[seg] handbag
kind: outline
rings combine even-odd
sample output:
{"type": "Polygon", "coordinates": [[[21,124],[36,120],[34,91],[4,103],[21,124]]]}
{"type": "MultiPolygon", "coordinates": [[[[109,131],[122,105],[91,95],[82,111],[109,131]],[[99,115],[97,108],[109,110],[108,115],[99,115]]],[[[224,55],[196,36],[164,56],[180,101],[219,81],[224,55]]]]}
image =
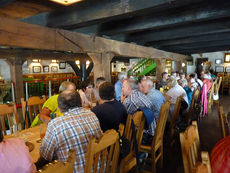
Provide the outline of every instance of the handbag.
{"type": "Polygon", "coordinates": [[[119,134],[119,140],[120,152],[120,156],[121,158],[125,158],[130,152],[130,148],[131,142],[124,136],[120,136],[120,132],[119,134]]]}

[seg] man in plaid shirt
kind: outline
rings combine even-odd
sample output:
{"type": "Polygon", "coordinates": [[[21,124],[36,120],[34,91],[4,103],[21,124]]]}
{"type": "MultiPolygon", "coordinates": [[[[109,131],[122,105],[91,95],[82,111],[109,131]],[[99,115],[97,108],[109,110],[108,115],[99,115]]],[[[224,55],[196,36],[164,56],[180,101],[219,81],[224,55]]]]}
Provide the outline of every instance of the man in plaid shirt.
{"type": "MultiPolygon", "coordinates": [[[[135,80],[130,78],[130,79],[124,81],[123,85],[123,89],[122,91],[123,95],[125,98],[123,102],[123,104],[125,107],[127,111],[127,113],[132,115],[137,112],[140,108],[148,108],[152,110],[153,112],[153,105],[151,102],[148,97],[138,90],[138,85],[136,81],[135,80]]],[[[156,128],[156,123],[155,118],[154,121],[146,128],[148,129],[147,132],[149,135],[154,136],[155,126],[156,128]]]]}
{"type": "Polygon", "coordinates": [[[74,167],[74,173],[84,172],[85,159],[85,155],[87,151],[87,147],[90,135],[98,138],[102,135],[102,131],[100,127],[99,121],[94,113],[81,107],[81,100],[79,94],[69,91],[65,91],[59,95],[58,100],[58,106],[60,111],[65,115],[52,120],[49,124],[44,138],[40,147],[40,153],[42,158],[48,161],[52,161],[53,159],[57,159],[63,162],[67,160],[68,156],[68,151],[73,148],[76,152],[76,159],[74,167]]]}

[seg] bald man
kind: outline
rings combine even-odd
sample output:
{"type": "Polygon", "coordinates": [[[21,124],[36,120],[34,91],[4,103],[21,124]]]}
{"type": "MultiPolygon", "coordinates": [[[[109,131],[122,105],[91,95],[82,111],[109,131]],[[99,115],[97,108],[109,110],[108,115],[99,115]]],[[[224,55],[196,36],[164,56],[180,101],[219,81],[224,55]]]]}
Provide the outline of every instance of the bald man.
{"type": "Polygon", "coordinates": [[[165,98],[164,97],[160,91],[153,88],[153,82],[148,78],[146,78],[141,81],[139,89],[143,94],[147,95],[147,96],[151,102],[153,106],[153,110],[155,117],[156,115],[157,119],[160,111],[161,105],[165,102],[165,98]]]}

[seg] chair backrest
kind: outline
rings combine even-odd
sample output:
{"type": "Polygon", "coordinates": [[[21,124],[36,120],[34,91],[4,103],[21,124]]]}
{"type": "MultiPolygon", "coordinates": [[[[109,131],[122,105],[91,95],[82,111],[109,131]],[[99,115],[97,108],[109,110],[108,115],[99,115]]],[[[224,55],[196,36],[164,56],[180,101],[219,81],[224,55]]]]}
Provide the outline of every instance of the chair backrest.
{"type": "Polygon", "coordinates": [[[102,173],[103,172],[110,173],[115,173],[117,169],[118,165],[119,149],[119,136],[117,132],[115,130],[111,129],[112,130],[107,130],[101,137],[98,141],[93,137],[91,137],[88,144],[88,148],[86,156],[85,167],[85,173],[98,172],[102,173]]]}
{"type": "Polygon", "coordinates": [[[167,101],[161,105],[161,107],[157,123],[154,136],[152,144],[152,148],[153,148],[158,144],[163,142],[163,138],[166,122],[167,120],[170,107],[170,103],[171,102],[167,101]]]}
{"type": "MultiPolygon", "coordinates": [[[[46,97],[44,96],[41,98],[37,96],[32,96],[34,97],[30,97],[27,101],[28,114],[26,115],[30,118],[30,122],[31,124],[33,120],[36,115],[41,112],[42,108],[42,106],[45,102],[46,101],[46,97]]],[[[21,101],[22,107],[23,117],[25,117],[26,111],[26,102],[23,97],[22,99],[21,97],[21,101]]],[[[26,126],[28,129],[29,125],[28,117],[26,117],[25,122],[26,120],[26,126]]]]}
{"type": "Polygon", "coordinates": [[[10,105],[4,104],[0,104],[0,116],[1,126],[5,136],[6,134],[6,126],[5,122],[6,124],[5,118],[7,118],[9,124],[10,132],[13,133],[13,126],[15,125],[17,129],[18,122],[19,124],[18,120],[18,116],[17,112],[16,105],[17,104],[13,103],[10,105]]]}
{"type": "Polygon", "coordinates": [[[142,111],[139,111],[137,112],[133,115],[128,115],[127,121],[126,122],[124,135],[130,142],[131,140],[131,149],[132,151],[133,147],[133,140],[132,142],[131,139],[132,137],[132,125],[131,127],[132,120],[133,120],[136,130],[136,137],[138,145],[142,143],[141,142],[143,135],[143,131],[145,123],[145,118],[142,111]]]}
{"type": "Polygon", "coordinates": [[[195,166],[198,160],[199,160],[199,156],[200,150],[199,152],[200,146],[200,141],[198,131],[197,123],[193,121],[191,125],[187,127],[184,133],[180,133],[180,138],[182,154],[183,159],[184,169],[185,173],[190,173],[194,171],[195,170],[195,166]]]}
{"type": "Polygon", "coordinates": [[[223,138],[229,135],[229,128],[228,124],[227,115],[228,114],[224,113],[223,108],[222,106],[218,106],[218,110],[219,124],[220,125],[222,138],[223,138]]]}
{"type": "Polygon", "coordinates": [[[218,95],[219,91],[222,81],[222,77],[218,77],[217,80],[218,81],[217,84],[217,91],[216,91],[218,95]]]}
{"type": "Polygon", "coordinates": [[[193,109],[194,111],[195,106],[199,96],[199,89],[196,89],[193,93],[192,99],[191,102],[189,109],[190,113],[193,109]]]}
{"type": "Polygon", "coordinates": [[[69,155],[67,161],[65,162],[61,162],[56,160],[51,163],[45,165],[42,169],[37,171],[37,173],[68,173],[66,172],[71,173],[74,171],[74,165],[76,158],[76,152],[74,150],[70,150],[68,154],[69,155]]]}
{"type": "MultiPolygon", "coordinates": [[[[190,173],[195,171],[196,169],[197,164],[201,159],[200,146],[200,142],[198,130],[197,123],[196,121],[193,121],[191,125],[187,127],[184,133],[180,133],[180,138],[182,154],[183,159],[184,169],[185,173],[190,173]]],[[[205,162],[204,160],[204,163],[208,164],[209,156],[207,160],[207,157],[205,162]]]]}
{"type": "Polygon", "coordinates": [[[178,119],[180,111],[182,98],[183,98],[184,94],[180,95],[182,96],[177,97],[176,103],[174,107],[174,109],[170,122],[170,134],[172,134],[176,125],[176,123],[178,119]]]}

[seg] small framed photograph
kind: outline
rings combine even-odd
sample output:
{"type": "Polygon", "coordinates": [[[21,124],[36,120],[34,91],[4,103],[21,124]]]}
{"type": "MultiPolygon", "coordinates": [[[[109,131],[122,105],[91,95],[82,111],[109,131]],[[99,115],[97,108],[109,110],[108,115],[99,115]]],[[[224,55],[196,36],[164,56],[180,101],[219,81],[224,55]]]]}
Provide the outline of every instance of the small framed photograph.
{"type": "Polygon", "coordinates": [[[216,59],[215,62],[215,64],[222,64],[222,59],[216,59]]]}
{"type": "Polygon", "coordinates": [[[66,67],[66,63],[64,62],[60,62],[59,65],[59,69],[65,69],[66,67]]]}
{"type": "Polygon", "coordinates": [[[49,71],[49,66],[43,66],[43,71],[44,73],[48,73],[49,71]]]}
{"type": "Polygon", "coordinates": [[[230,66],[226,66],[225,68],[225,72],[230,73],[230,66]]]}
{"type": "Polygon", "coordinates": [[[41,67],[39,66],[33,66],[32,69],[33,69],[33,73],[41,73],[41,67]]]}
{"type": "Polygon", "coordinates": [[[58,67],[56,66],[51,66],[51,72],[58,72],[58,67]]]}
{"type": "Polygon", "coordinates": [[[216,66],[215,68],[215,72],[223,73],[224,71],[224,67],[222,66],[216,66]]]}
{"type": "Polygon", "coordinates": [[[226,53],[224,57],[224,62],[226,63],[230,63],[230,53],[226,53]]]}

